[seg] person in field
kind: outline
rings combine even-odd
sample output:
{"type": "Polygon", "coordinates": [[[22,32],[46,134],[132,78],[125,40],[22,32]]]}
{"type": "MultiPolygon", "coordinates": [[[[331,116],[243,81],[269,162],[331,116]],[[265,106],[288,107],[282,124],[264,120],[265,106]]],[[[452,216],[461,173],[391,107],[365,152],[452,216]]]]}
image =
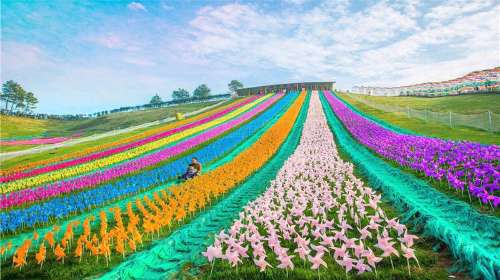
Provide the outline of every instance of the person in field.
{"type": "Polygon", "coordinates": [[[202,165],[201,164],[196,157],[193,157],[190,164],[189,164],[187,169],[185,173],[181,176],[178,179],[185,180],[193,178],[201,173],[202,169],[202,165]]]}

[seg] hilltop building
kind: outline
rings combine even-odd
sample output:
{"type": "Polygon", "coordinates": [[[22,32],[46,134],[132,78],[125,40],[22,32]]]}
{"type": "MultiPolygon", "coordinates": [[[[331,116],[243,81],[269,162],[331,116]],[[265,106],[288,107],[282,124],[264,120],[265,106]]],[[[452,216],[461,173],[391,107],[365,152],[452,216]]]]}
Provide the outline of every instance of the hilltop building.
{"type": "Polygon", "coordinates": [[[268,85],[238,89],[237,92],[238,96],[243,96],[255,94],[261,94],[269,92],[286,92],[290,91],[313,90],[328,90],[332,91],[335,90],[335,81],[330,81],[328,82],[306,82],[294,83],[280,84],[268,85]]]}

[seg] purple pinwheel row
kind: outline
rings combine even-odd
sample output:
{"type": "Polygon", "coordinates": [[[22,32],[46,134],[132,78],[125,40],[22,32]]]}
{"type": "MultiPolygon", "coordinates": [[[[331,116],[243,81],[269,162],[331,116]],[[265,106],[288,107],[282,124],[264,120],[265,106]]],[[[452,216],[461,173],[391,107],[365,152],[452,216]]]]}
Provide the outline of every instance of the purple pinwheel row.
{"type": "Polygon", "coordinates": [[[49,172],[81,164],[105,157],[113,155],[160,139],[211,121],[229,113],[253,101],[259,97],[255,96],[236,104],[224,110],[202,119],[164,132],[159,133],[141,140],[130,143],[103,151],[95,153],[82,157],[63,162],[34,169],[0,178],[0,183],[4,183],[49,172]]]}
{"type": "Polygon", "coordinates": [[[108,169],[68,180],[54,183],[44,186],[32,189],[27,189],[15,192],[9,193],[0,197],[0,209],[22,205],[26,203],[32,202],[49,198],[63,194],[97,185],[102,183],[159,163],[173,156],[177,155],[213,138],[218,136],[231,129],[245,122],[266,109],[284,95],[276,94],[245,114],[220,125],[177,144],[140,158],[120,164],[108,169]]]}
{"type": "Polygon", "coordinates": [[[482,202],[496,208],[500,203],[500,147],[496,145],[485,145],[469,142],[460,142],[428,137],[402,134],[386,129],[374,122],[367,119],[352,111],[342,102],[328,91],[325,96],[335,113],[345,126],[355,138],[381,156],[394,161],[402,166],[410,168],[438,181],[444,181],[457,190],[466,191],[471,195],[478,198],[482,202]]]}
{"type": "Polygon", "coordinates": [[[392,258],[405,257],[410,271],[410,260],[419,266],[413,247],[414,240],[419,238],[409,233],[405,225],[401,224],[395,219],[389,219],[379,205],[381,197],[353,175],[353,165],[340,159],[317,94],[313,94],[300,143],[293,155],[286,161],[268,190],[253,202],[249,203],[229,230],[220,232],[216,237],[213,246],[209,246],[204,254],[213,265],[214,259],[221,259],[230,263],[233,267],[239,265],[245,259],[250,259],[262,271],[274,267],[280,269],[293,270],[298,263],[302,266],[307,264],[313,270],[318,270],[328,265],[323,259],[327,253],[345,270],[346,278],[351,270],[355,270],[359,274],[373,271],[377,274],[377,265],[384,260],[392,262],[392,258]]]}

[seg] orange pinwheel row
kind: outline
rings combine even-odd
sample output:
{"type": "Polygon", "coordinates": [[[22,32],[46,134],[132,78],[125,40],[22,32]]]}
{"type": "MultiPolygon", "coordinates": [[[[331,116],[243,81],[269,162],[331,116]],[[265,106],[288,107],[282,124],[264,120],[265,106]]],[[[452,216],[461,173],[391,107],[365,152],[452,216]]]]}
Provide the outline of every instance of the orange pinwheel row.
{"type": "MultiPolygon", "coordinates": [[[[286,138],[293,126],[305,99],[305,94],[301,94],[283,116],[255,143],[237,156],[230,162],[212,171],[206,173],[166,190],[162,190],[153,194],[152,198],[146,195],[141,199],[137,199],[133,204],[129,202],[125,213],[118,207],[100,211],[100,225],[98,234],[92,232],[90,222],[94,220],[93,216],[86,218],[82,223],[83,230],[74,247],[74,257],[81,259],[86,254],[97,257],[102,256],[108,265],[110,256],[114,252],[125,257],[128,248],[129,252],[136,251],[137,244],[142,245],[144,234],[151,239],[160,236],[162,230],[182,221],[187,217],[202,209],[213,200],[221,196],[232,188],[243,182],[252,174],[263,166],[277,151],[286,138]],[[108,213],[112,214],[114,222],[112,229],[108,229],[108,213]],[[125,226],[121,216],[125,216],[128,222],[125,226]]],[[[64,259],[73,239],[73,227],[79,225],[76,221],[67,226],[63,239],[55,245],[54,254],[57,261],[64,262],[64,259]]],[[[52,248],[54,248],[54,235],[60,230],[57,226],[46,235],[35,258],[38,264],[42,264],[46,254],[44,242],[47,241],[52,248]]],[[[26,263],[26,255],[33,240],[29,239],[19,247],[14,256],[20,267],[26,263]]]]}

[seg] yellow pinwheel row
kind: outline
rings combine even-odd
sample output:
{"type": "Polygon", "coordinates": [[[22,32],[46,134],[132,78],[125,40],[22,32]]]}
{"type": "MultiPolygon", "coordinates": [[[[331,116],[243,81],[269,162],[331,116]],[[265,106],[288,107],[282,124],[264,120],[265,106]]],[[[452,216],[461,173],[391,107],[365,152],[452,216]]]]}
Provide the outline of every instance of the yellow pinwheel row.
{"type": "Polygon", "coordinates": [[[156,127],[147,130],[138,134],[135,134],[129,137],[91,147],[58,156],[36,161],[31,161],[28,163],[22,163],[22,165],[17,165],[0,171],[0,176],[5,176],[25,171],[31,169],[40,167],[59,162],[80,157],[115,147],[138,140],[187,124],[205,118],[229,108],[230,107],[243,102],[248,98],[243,98],[215,108],[195,116],[171,123],[169,123],[156,127]]]}
{"type": "Polygon", "coordinates": [[[1,189],[1,193],[6,193],[32,187],[86,173],[128,160],[140,156],[144,154],[200,132],[223,123],[239,115],[266,100],[272,95],[269,94],[237,109],[219,118],[201,125],[188,129],[167,137],[158,140],[114,155],[79,165],[55,171],[2,184],[1,189]]]}

